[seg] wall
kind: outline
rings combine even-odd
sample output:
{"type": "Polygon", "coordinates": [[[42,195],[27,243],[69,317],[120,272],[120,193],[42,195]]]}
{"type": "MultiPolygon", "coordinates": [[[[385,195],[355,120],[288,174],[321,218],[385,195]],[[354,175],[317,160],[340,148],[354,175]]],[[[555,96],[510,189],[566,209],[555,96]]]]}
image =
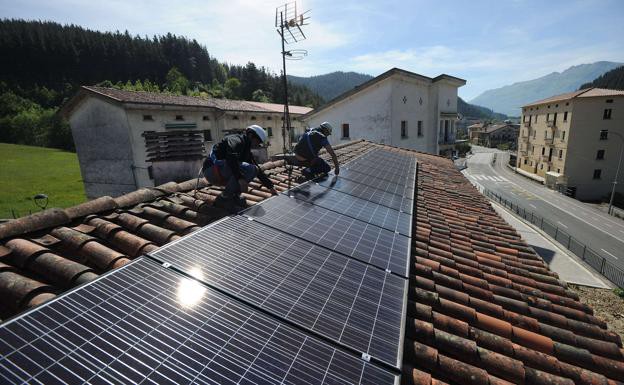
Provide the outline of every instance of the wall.
{"type": "Polygon", "coordinates": [[[305,122],[312,128],[326,121],[330,122],[334,128],[334,132],[329,138],[330,143],[334,145],[351,140],[364,139],[380,143],[393,144],[390,132],[391,124],[392,83],[391,79],[385,79],[319,112],[305,122]],[[349,138],[341,138],[343,123],[349,123],[349,138]]]}
{"type": "Polygon", "coordinates": [[[120,107],[93,97],[87,97],[75,109],[69,120],[80,165],[81,173],[87,197],[91,199],[104,195],[117,196],[136,190],[137,186],[132,170],[133,161],[132,152],[132,146],[125,111],[120,107]]]}
{"type": "Polygon", "coordinates": [[[431,109],[431,102],[429,96],[429,82],[405,76],[395,76],[391,78],[392,83],[392,87],[391,141],[391,145],[413,149],[424,152],[435,153],[436,130],[433,116],[431,109]],[[407,137],[401,138],[401,122],[406,121],[407,131],[407,137]],[[418,136],[418,121],[422,121],[422,136],[418,136]]]}
{"type": "MultiPolygon", "coordinates": [[[[613,185],[621,148],[624,144],[619,138],[611,133],[618,133],[624,137],[624,97],[602,97],[580,98],[574,99],[574,116],[571,123],[568,151],[566,158],[566,175],[568,179],[568,186],[577,186],[577,199],[588,200],[594,200],[603,199],[609,196],[613,185]],[[603,112],[606,107],[612,109],[612,118],[608,120],[603,120],[603,112]],[[610,135],[608,140],[600,140],[600,130],[608,130],[610,135]],[[596,160],[597,150],[605,150],[604,160],[596,160]],[[595,169],[601,169],[601,179],[592,179],[595,169]],[[612,99],[613,103],[606,104],[606,99],[612,99]]],[[[617,192],[624,193],[624,173],[621,168],[617,188],[617,192]]]]}

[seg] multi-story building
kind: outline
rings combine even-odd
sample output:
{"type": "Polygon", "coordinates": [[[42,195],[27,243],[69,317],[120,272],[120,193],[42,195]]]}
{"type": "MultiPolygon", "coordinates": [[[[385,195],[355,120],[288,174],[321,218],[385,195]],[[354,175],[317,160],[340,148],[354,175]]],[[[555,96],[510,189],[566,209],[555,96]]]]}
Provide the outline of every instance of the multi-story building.
{"type": "Polygon", "coordinates": [[[466,84],[465,80],[445,74],[432,78],[396,68],[392,69],[337,97],[326,104],[302,116],[303,120],[312,127],[326,121],[334,125],[336,132],[329,138],[332,144],[357,139],[363,139],[435,154],[448,153],[454,148],[455,138],[455,124],[457,120],[457,89],[466,84]]]}
{"type": "MultiPolygon", "coordinates": [[[[172,181],[178,182],[194,178],[198,173],[202,160],[214,144],[230,133],[241,131],[249,125],[258,124],[267,129],[270,146],[257,154],[261,161],[272,155],[282,151],[283,105],[257,102],[172,95],[161,93],[127,91],[100,87],[82,87],[76,96],[63,106],[62,113],[68,118],[72,131],[86,193],[89,199],[105,195],[116,196],[130,192],[142,187],[151,187],[172,181]]],[[[303,125],[298,118],[312,109],[306,107],[290,106],[293,138],[303,131],[303,125]]]]}
{"type": "Polygon", "coordinates": [[[473,144],[489,147],[496,147],[502,144],[508,144],[510,148],[515,149],[517,145],[517,142],[520,125],[511,123],[507,121],[505,123],[491,124],[483,124],[470,126],[469,128],[472,128],[470,132],[470,139],[473,144]]]}
{"type": "MultiPolygon", "coordinates": [[[[523,109],[519,139],[517,167],[525,171],[545,178],[548,174],[556,178],[559,188],[582,200],[601,200],[609,195],[613,185],[621,151],[624,147],[624,91],[593,88],[589,88],[548,98],[525,105],[523,109]]],[[[619,176],[618,192],[624,192],[623,172],[619,176]]]]}

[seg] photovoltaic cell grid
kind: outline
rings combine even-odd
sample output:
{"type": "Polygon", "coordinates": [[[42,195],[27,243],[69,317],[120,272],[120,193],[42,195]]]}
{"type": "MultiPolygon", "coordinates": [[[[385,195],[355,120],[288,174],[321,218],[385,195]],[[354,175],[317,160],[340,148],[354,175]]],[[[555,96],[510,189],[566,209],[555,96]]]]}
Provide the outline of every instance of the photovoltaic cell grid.
{"type": "Polygon", "coordinates": [[[234,217],[198,231],[187,237],[157,250],[149,255],[194,276],[199,280],[261,308],[266,311],[354,349],[360,353],[365,353],[398,368],[401,360],[404,299],[406,298],[407,280],[379,269],[333,252],[243,217],[234,217]]]}
{"type": "Polygon", "coordinates": [[[391,384],[398,383],[397,376],[251,309],[234,300],[147,260],[139,259],[119,270],[45,305],[38,309],[0,327],[0,380],[10,383],[35,382],[49,384],[73,383],[122,384],[154,383],[159,384],[305,384],[341,384],[348,383],[391,384]]]}
{"type": "Polygon", "coordinates": [[[377,174],[384,175],[383,171],[379,171],[378,173],[363,173],[349,169],[341,169],[339,177],[362,184],[375,189],[398,195],[405,198],[410,198],[414,196],[413,184],[397,184],[378,176],[377,174]]]}
{"type": "Polygon", "coordinates": [[[415,178],[416,160],[414,157],[383,150],[367,153],[345,165],[345,168],[365,173],[373,173],[379,177],[392,182],[400,184],[413,183],[415,178]]]}
{"type": "Polygon", "coordinates": [[[329,210],[284,195],[280,195],[244,211],[244,215],[267,225],[362,261],[405,277],[408,273],[410,238],[405,236],[329,210]]]}
{"type": "Polygon", "coordinates": [[[393,231],[397,231],[402,234],[407,236],[411,236],[411,215],[362,199],[347,194],[336,190],[313,183],[308,183],[290,190],[289,194],[300,200],[304,200],[308,202],[340,213],[384,228],[393,231]]]}
{"type": "Polygon", "coordinates": [[[353,196],[362,199],[397,210],[412,214],[413,210],[413,204],[412,196],[406,196],[380,190],[362,183],[350,180],[345,178],[331,176],[318,182],[322,186],[330,188],[353,196]]]}

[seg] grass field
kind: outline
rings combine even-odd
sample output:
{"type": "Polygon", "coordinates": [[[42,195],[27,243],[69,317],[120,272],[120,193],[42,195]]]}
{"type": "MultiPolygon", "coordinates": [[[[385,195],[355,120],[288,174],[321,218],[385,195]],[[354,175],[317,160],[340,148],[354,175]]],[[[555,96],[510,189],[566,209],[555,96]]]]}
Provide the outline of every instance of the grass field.
{"type": "Polygon", "coordinates": [[[72,206],[86,201],[86,197],[81,177],[77,155],[73,153],[47,148],[0,143],[0,218],[13,218],[12,209],[16,216],[24,216],[41,210],[32,199],[38,193],[46,194],[49,198],[48,208],[59,207],[63,208],[72,206]]]}

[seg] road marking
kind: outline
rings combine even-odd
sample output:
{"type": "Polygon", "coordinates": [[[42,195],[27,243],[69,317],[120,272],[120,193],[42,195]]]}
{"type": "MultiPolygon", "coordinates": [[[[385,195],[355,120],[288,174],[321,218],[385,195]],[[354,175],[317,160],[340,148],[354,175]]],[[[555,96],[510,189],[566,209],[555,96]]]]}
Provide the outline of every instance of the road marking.
{"type": "Polygon", "coordinates": [[[609,227],[609,228],[613,228],[613,226],[607,223],[603,223],[603,225],[609,227]]]}
{"type": "Polygon", "coordinates": [[[536,209],[538,208],[534,205],[532,204],[528,204],[535,209],[536,209]]]}
{"type": "Polygon", "coordinates": [[[617,260],[618,258],[619,260],[619,258],[609,252],[604,249],[601,249],[601,250],[617,260]]]}
{"type": "Polygon", "coordinates": [[[558,224],[567,229],[569,227],[565,225],[559,221],[557,221],[558,224]]]}

